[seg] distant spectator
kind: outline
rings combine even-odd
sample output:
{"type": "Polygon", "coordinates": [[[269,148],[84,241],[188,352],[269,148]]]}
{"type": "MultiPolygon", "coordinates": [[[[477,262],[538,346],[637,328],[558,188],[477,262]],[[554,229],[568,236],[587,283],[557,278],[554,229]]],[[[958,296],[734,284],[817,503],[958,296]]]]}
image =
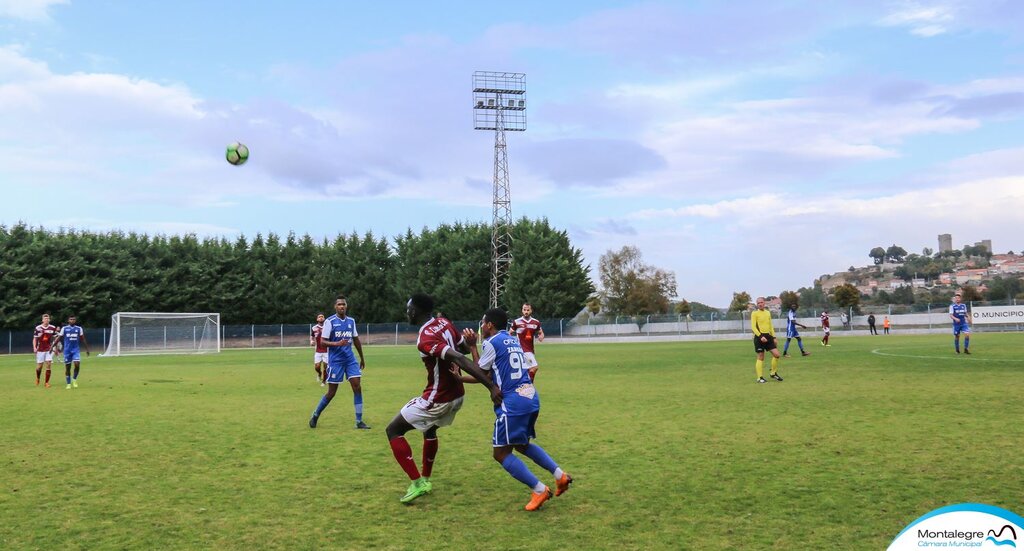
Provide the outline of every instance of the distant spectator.
{"type": "Polygon", "coordinates": [[[841,322],[845,329],[849,330],[850,328],[850,320],[848,315],[844,312],[842,312],[841,315],[841,322]]]}
{"type": "Polygon", "coordinates": [[[887,315],[886,317],[885,315],[883,322],[883,328],[884,334],[888,335],[890,331],[891,322],[887,315]]]}
{"type": "Polygon", "coordinates": [[[869,326],[869,330],[870,334],[874,335],[878,335],[875,316],[873,314],[869,314],[867,321],[869,326]]]}

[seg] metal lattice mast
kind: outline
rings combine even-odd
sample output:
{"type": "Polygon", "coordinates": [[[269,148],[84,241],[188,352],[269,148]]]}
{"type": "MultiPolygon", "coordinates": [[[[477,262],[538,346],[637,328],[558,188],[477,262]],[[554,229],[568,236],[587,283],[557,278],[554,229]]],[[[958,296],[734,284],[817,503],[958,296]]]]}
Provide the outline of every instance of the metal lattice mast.
{"type": "MultiPolygon", "coordinates": [[[[510,189],[503,110],[500,108],[496,110],[496,126],[495,135],[492,216],[492,235],[491,239],[492,251],[492,275],[490,291],[490,306],[496,308],[504,290],[507,273],[512,261],[511,240],[511,210],[510,189]]],[[[502,94],[497,94],[498,104],[502,105],[502,94]]]]}
{"type": "Polygon", "coordinates": [[[477,71],[473,74],[474,86],[474,128],[480,130],[495,130],[492,214],[491,263],[492,274],[490,293],[490,307],[497,307],[505,288],[506,278],[512,261],[511,212],[510,186],[505,131],[526,131],[525,73],[477,71]]]}

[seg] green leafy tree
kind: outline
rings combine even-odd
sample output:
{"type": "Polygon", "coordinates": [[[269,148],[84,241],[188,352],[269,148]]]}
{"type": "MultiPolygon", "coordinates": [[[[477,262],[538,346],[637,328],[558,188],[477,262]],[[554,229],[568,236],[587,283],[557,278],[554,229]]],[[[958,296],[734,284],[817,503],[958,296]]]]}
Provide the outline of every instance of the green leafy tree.
{"type": "Polygon", "coordinates": [[[799,302],[805,307],[827,307],[831,305],[829,298],[823,291],[820,283],[816,283],[813,287],[808,288],[806,287],[798,289],[796,293],[799,297],[799,302]]]}
{"type": "Polygon", "coordinates": [[[747,311],[752,300],[750,294],[744,291],[742,292],[734,292],[732,300],[728,308],[729,312],[742,312],[747,311]]]}
{"type": "Polygon", "coordinates": [[[685,316],[690,314],[693,309],[690,303],[684,299],[683,299],[675,305],[674,310],[676,314],[685,316]]]}
{"type": "Polygon", "coordinates": [[[721,309],[696,301],[690,301],[691,310],[691,314],[719,313],[721,313],[721,309]]]}
{"type": "Polygon", "coordinates": [[[609,312],[618,315],[639,315],[667,313],[669,308],[670,300],[676,293],[676,282],[674,273],[644,264],[639,249],[632,246],[625,246],[617,251],[609,251],[602,255],[599,262],[600,279],[606,297],[609,312]]]}
{"type": "Polygon", "coordinates": [[[799,304],[800,299],[800,295],[795,292],[786,290],[780,293],[779,297],[783,311],[788,311],[792,307],[799,304]]]}
{"type": "Polygon", "coordinates": [[[408,231],[405,236],[396,239],[396,248],[399,261],[395,276],[399,296],[406,297],[417,292],[426,292],[434,297],[439,308],[452,319],[476,319],[489,307],[491,261],[490,229],[487,225],[458,223],[453,225],[444,224],[435,229],[424,228],[418,235],[408,231]]]}
{"type": "Polygon", "coordinates": [[[874,264],[879,265],[883,263],[886,257],[886,250],[881,247],[873,247],[870,251],[868,256],[873,259],[874,264]]]}
{"type": "Polygon", "coordinates": [[[841,308],[845,309],[852,308],[855,310],[859,309],[860,301],[860,293],[858,289],[849,283],[844,283],[834,288],[832,292],[832,299],[835,304],[841,308]]]}
{"type": "Polygon", "coordinates": [[[964,257],[972,258],[987,259],[991,258],[992,254],[984,245],[969,245],[962,248],[964,257]]]}
{"type": "MultiPolygon", "coordinates": [[[[20,224],[10,227],[0,226],[0,324],[13,328],[33,325],[44,311],[61,321],[73,312],[87,325],[104,325],[116,311],[220,311],[223,324],[309,323],[317,311],[331,311],[336,294],[348,295],[352,314],[362,323],[404,319],[403,295],[420,290],[434,294],[447,313],[460,319],[477,319],[489,302],[490,268],[490,227],[483,224],[446,225],[397,238],[393,248],[387,239],[372,235],[341,235],[317,242],[308,236],[257,234],[250,239],[199,239],[196,235],[151,236],[120,232],[98,233],[61,229],[55,232],[20,224]]],[[[565,232],[552,229],[547,221],[520,220],[515,238],[522,251],[509,273],[506,293],[514,302],[529,301],[548,317],[576,314],[593,291],[580,250],[572,247],[565,232]]]]}
{"type": "Polygon", "coordinates": [[[915,300],[913,289],[911,286],[904,286],[896,289],[892,294],[892,299],[894,303],[908,305],[913,304],[915,300]]]}
{"type": "Polygon", "coordinates": [[[894,244],[885,250],[885,258],[895,263],[902,262],[907,255],[907,251],[901,247],[894,244]]]}
{"type": "Polygon", "coordinates": [[[991,301],[1012,299],[1017,295],[1024,291],[1024,282],[1018,278],[1004,278],[997,275],[988,285],[988,290],[986,294],[986,298],[991,301]]]}
{"type": "Polygon", "coordinates": [[[562,318],[575,316],[594,292],[594,287],[589,277],[589,266],[584,263],[582,250],[572,246],[566,231],[552,228],[547,219],[533,220],[522,218],[512,228],[514,261],[510,267],[504,295],[502,301],[511,313],[518,313],[523,303],[531,303],[537,316],[544,318],[562,318]]]}

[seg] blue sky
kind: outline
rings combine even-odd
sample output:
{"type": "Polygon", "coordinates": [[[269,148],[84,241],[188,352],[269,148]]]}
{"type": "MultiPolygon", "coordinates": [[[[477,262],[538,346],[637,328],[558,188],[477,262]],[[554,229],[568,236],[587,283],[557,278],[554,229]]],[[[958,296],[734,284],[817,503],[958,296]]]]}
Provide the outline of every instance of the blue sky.
{"type": "Polygon", "coordinates": [[[0,0],[0,222],[96,230],[117,229],[210,236],[264,233],[395,235],[449,221],[489,221],[494,135],[473,130],[470,85],[474,69],[526,72],[530,129],[508,137],[514,216],[545,217],[566,230],[594,268],[604,251],[638,245],[647,263],[676,272],[680,297],[725,306],[734,290],[766,295],[807,285],[819,275],[866,263],[869,249],[896,243],[913,252],[936,247],[936,234],[952,233],[956,247],[991,238],[997,253],[1024,247],[1024,3],[1012,0],[645,2],[518,2],[503,13],[468,2],[341,2],[251,3],[0,0]],[[252,160],[241,168],[223,161],[223,145],[237,139],[250,145],[252,160]]]}

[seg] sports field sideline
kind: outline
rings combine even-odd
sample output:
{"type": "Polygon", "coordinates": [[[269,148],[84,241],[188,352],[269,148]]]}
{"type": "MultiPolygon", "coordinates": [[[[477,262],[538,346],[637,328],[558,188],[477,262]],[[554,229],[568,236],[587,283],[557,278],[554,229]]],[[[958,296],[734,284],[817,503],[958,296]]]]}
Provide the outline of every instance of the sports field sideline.
{"type": "MultiPolygon", "coordinates": [[[[522,511],[528,493],[490,458],[491,409],[482,389],[469,387],[466,404],[453,426],[441,430],[433,493],[405,507],[398,502],[408,482],[387,445],[383,428],[404,403],[423,389],[424,371],[413,346],[369,346],[363,381],[368,432],[353,430],[351,393],[343,386],[314,431],[305,425],[322,389],[314,383],[310,351],[294,349],[226,351],[218,355],[84,358],[79,389],[63,389],[63,365],[55,366],[53,388],[36,387],[30,355],[0,356],[0,437],[4,452],[0,474],[0,549],[198,548],[365,549],[453,548],[573,549],[883,549],[910,521],[935,508],[961,502],[986,503],[1021,512],[1023,417],[1024,334],[977,334],[970,357],[954,355],[949,335],[836,338],[827,350],[808,338],[810,356],[782,360],[782,383],[754,384],[752,344],[741,341],[540,346],[538,441],[577,479],[571,490],[532,514],[522,511]]],[[[409,434],[417,460],[422,441],[409,434]]]]}

